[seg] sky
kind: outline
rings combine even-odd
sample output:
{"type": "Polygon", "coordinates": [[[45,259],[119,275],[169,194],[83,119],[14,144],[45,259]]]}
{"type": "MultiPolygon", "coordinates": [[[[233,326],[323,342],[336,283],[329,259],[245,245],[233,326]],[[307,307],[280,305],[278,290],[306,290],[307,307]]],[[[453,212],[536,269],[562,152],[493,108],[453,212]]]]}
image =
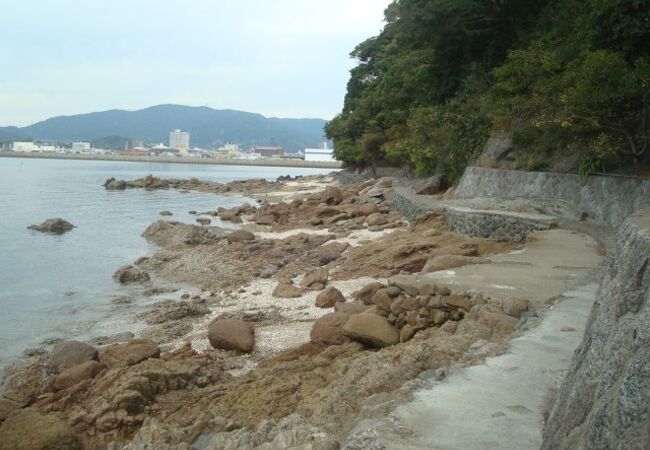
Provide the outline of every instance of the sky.
{"type": "Polygon", "coordinates": [[[356,44],[379,33],[383,25],[383,11],[391,0],[12,0],[0,0],[0,126],[25,126],[50,117],[116,109],[135,110],[159,104],[170,103],[254,112],[274,117],[308,117],[330,119],[341,109],[350,69],[356,64],[348,56],[356,44]]]}

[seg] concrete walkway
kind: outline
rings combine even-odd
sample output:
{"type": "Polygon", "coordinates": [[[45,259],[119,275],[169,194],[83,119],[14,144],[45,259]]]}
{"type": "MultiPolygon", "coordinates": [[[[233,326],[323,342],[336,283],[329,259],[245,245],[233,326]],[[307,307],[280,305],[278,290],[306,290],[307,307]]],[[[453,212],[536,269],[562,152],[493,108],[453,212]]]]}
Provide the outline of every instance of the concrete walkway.
{"type": "Polygon", "coordinates": [[[403,444],[402,449],[460,449],[464,450],[481,449],[522,450],[539,448],[541,444],[542,412],[547,389],[569,365],[574,350],[580,342],[591,307],[595,297],[596,284],[589,284],[566,293],[558,304],[546,314],[540,326],[511,341],[510,351],[503,355],[488,359],[485,364],[471,367],[431,388],[417,392],[415,401],[398,408],[392,416],[401,425],[414,431],[417,435],[403,444]],[[563,331],[572,328],[576,331],[563,331]]]}

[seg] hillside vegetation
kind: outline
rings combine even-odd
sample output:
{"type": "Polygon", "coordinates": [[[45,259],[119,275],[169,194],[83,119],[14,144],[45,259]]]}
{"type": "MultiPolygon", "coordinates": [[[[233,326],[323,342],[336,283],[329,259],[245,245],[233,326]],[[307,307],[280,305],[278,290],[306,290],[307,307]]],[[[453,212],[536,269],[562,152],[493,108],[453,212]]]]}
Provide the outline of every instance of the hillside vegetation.
{"type": "Polygon", "coordinates": [[[459,177],[466,165],[477,160],[488,137],[495,132],[511,138],[515,151],[515,167],[526,169],[548,169],[559,161],[572,162],[565,170],[579,170],[583,172],[632,170],[649,162],[650,42],[650,0],[395,0],[385,11],[385,26],[379,35],[360,43],[351,54],[359,63],[351,72],[343,109],[326,127],[327,136],[335,140],[335,151],[338,158],[353,166],[406,165],[419,174],[445,172],[452,180],[459,177]]]}

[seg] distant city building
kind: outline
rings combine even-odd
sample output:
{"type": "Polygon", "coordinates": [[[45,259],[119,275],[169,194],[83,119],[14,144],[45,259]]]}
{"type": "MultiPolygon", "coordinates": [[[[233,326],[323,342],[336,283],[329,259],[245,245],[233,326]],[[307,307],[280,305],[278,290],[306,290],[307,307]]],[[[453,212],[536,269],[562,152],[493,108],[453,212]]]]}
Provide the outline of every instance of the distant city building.
{"type": "Polygon", "coordinates": [[[177,150],[183,154],[187,154],[189,149],[190,136],[189,132],[184,132],[178,129],[177,129],[169,133],[169,148],[177,150]]]}
{"type": "Polygon", "coordinates": [[[328,148],[327,142],[326,144],[325,142],[321,148],[306,148],[304,157],[305,161],[336,161],[334,154],[333,149],[328,148]]]}
{"type": "Polygon", "coordinates": [[[249,153],[254,153],[259,154],[262,158],[266,158],[281,157],[284,155],[284,151],[282,147],[276,146],[259,146],[257,147],[252,147],[249,151],[249,153]]]}
{"type": "Polygon", "coordinates": [[[16,141],[11,144],[11,150],[15,152],[35,152],[42,151],[40,147],[37,143],[33,142],[25,141],[16,141]]]}
{"type": "Polygon", "coordinates": [[[72,145],[72,151],[77,152],[86,151],[91,149],[91,144],[88,142],[73,142],[72,145]]]}
{"type": "Polygon", "coordinates": [[[134,139],[132,141],[132,148],[135,149],[144,149],[144,143],[142,140],[134,139]]]}

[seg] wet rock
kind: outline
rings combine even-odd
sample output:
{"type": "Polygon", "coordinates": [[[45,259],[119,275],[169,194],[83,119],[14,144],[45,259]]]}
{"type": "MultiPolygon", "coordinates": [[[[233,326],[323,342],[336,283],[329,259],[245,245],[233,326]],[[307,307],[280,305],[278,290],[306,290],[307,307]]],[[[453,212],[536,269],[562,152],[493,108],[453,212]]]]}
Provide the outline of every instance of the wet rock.
{"type": "Polygon", "coordinates": [[[332,307],[337,303],[342,303],[346,301],[345,297],[343,295],[339,290],[334,287],[330,286],[318,294],[316,298],[315,305],[320,308],[328,308],[332,307]]]}
{"type": "Polygon", "coordinates": [[[75,227],[71,223],[63,219],[59,218],[55,218],[51,219],[48,219],[38,225],[31,225],[26,228],[41,232],[60,235],[65,233],[73,229],[75,227]]]}
{"type": "Polygon", "coordinates": [[[208,327],[208,338],[212,347],[227,350],[236,350],[241,352],[248,353],[252,351],[255,345],[254,328],[253,324],[239,319],[229,319],[217,318],[210,323],[208,327]]]}
{"type": "Polygon", "coordinates": [[[50,355],[49,362],[49,366],[56,372],[60,372],[77,365],[90,361],[97,360],[98,356],[98,352],[96,348],[86,343],[70,340],[72,341],[64,341],[55,345],[50,355]]]}
{"type": "Polygon", "coordinates": [[[196,219],[196,222],[202,225],[208,225],[211,223],[211,219],[207,218],[200,217],[196,219]]]}
{"type": "Polygon", "coordinates": [[[229,243],[241,242],[246,241],[251,241],[255,240],[255,236],[252,232],[244,230],[237,230],[228,235],[227,239],[229,243]]]}
{"type": "Polygon", "coordinates": [[[399,342],[399,332],[390,324],[386,318],[374,314],[362,313],[360,314],[352,314],[343,327],[345,334],[352,339],[374,347],[384,347],[393,345],[399,342]]]}
{"type": "Polygon", "coordinates": [[[75,433],[62,417],[54,413],[42,414],[33,407],[14,411],[0,427],[0,448],[8,450],[76,450],[82,447],[75,433]]]}
{"type": "Polygon", "coordinates": [[[64,390],[76,385],[85,380],[94,378],[104,367],[102,364],[97,361],[88,361],[81,364],[76,365],[65,370],[56,376],[54,385],[57,390],[64,390]]]}
{"type": "Polygon", "coordinates": [[[171,211],[165,210],[158,213],[162,216],[171,216],[174,214],[171,211]]]}
{"type": "Polygon", "coordinates": [[[107,368],[125,367],[133,365],[150,358],[158,358],[160,355],[160,350],[158,346],[154,341],[147,339],[136,339],[124,344],[118,344],[107,347],[100,355],[100,360],[107,368]]]}
{"type": "Polygon", "coordinates": [[[89,344],[96,346],[103,346],[116,343],[127,342],[133,339],[135,336],[132,332],[128,331],[106,336],[98,336],[93,338],[88,341],[89,344]]]}
{"type": "Polygon", "coordinates": [[[320,201],[328,205],[337,205],[341,203],[343,199],[342,191],[338,188],[333,186],[329,186],[321,194],[320,201]]]}
{"type": "Polygon", "coordinates": [[[280,282],[273,291],[272,296],[280,298],[295,298],[300,297],[305,293],[304,289],[288,283],[280,282]]]}
{"type": "Polygon", "coordinates": [[[318,283],[326,285],[329,277],[329,270],[325,268],[315,269],[310,271],[306,273],[301,283],[303,287],[310,287],[318,283]]]}
{"type": "Polygon", "coordinates": [[[338,312],[334,312],[325,315],[316,320],[313,325],[310,335],[311,342],[328,345],[336,345],[343,344],[350,341],[350,338],[345,335],[343,328],[349,317],[349,314],[338,312]]]}
{"type": "Polygon", "coordinates": [[[150,281],[150,275],[145,271],[139,268],[132,265],[127,265],[120,268],[114,273],[113,278],[117,281],[123,284],[142,282],[150,281]]]}
{"type": "Polygon", "coordinates": [[[489,262],[489,260],[480,257],[456,255],[440,255],[429,259],[422,269],[423,273],[433,272],[443,270],[460,267],[472,264],[481,264],[489,262]]]}
{"type": "Polygon", "coordinates": [[[126,189],[127,185],[126,181],[122,180],[116,180],[115,178],[111,177],[106,180],[103,185],[107,190],[124,190],[126,189]]]}

